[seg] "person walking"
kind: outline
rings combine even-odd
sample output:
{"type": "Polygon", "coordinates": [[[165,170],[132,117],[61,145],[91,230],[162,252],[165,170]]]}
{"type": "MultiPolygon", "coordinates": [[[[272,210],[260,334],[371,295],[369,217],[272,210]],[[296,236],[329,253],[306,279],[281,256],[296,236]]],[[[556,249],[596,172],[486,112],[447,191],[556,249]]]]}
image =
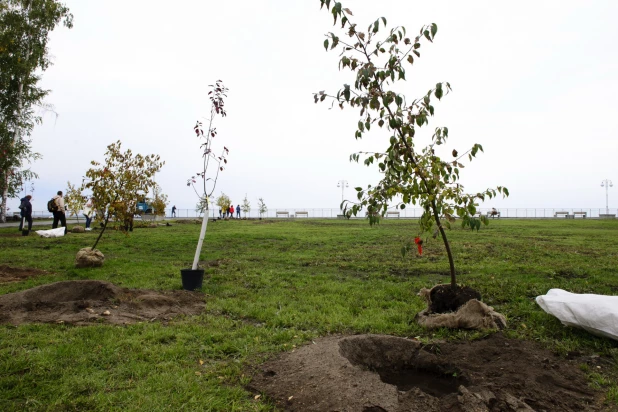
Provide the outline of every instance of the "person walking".
{"type": "Polygon", "coordinates": [[[86,219],[86,225],[85,229],[86,231],[90,231],[92,230],[90,226],[94,212],[94,199],[95,198],[91,197],[90,198],[84,207],[83,213],[86,219]]]}
{"type": "Polygon", "coordinates": [[[234,218],[234,206],[232,205],[230,205],[230,217],[233,218],[234,218]]]}
{"type": "Polygon", "coordinates": [[[171,217],[176,217],[176,207],[175,204],[172,208],[171,217]]]}
{"type": "Polygon", "coordinates": [[[240,205],[237,205],[236,210],[237,214],[237,218],[239,219],[241,218],[240,211],[241,213],[240,205]]]}
{"type": "Polygon", "coordinates": [[[219,211],[219,217],[220,219],[223,218],[222,213],[222,209],[220,206],[219,211]]]}
{"type": "Polygon", "coordinates": [[[23,230],[24,220],[28,222],[28,233],[32,228],[32,222],[33,224],[32,215],[32,205],[30,202],[32,198],[32,195],[28,195],[21,199],[20,198],[21,202],[19,207],[20,209],[20,214],[21,218],[19,228],[20,232],[23,230]]]}
{"type": "Polygon", "coordinates": [[[65,210],[65,206],[63,198],[63,191],[58,191],[56,196],[52,198],[57,208],[57,211],[54,211],[53,214],[54,219],[53,221],[52,228],[57,228],[59,222],[61,226],[65,228],[65,235],[67,232],[66,219],[65,210]]]}

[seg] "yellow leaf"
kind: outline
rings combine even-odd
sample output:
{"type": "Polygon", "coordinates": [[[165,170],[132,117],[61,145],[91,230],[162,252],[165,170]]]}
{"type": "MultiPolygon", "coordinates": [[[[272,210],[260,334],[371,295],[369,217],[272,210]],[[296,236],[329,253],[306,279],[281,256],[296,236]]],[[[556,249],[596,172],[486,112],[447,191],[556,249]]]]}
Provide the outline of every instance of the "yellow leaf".
{"type": "Polygon", "coordinates": [[[201,376],[202,374],[202,373],[198,371],[199,372],[195,372],[196,377],[197,376],[201,376]]]}
{"type": "Polygon", "coordinates": [[[203,365],[204,363],[204,361],[200,359],[199,362],[200,365],[203,365]]]}
{"type": "Polygon", "coordinates": [[[254,399],[257,400],[261,397],[261,395],[258,395],[254,396],[254,399]]]}

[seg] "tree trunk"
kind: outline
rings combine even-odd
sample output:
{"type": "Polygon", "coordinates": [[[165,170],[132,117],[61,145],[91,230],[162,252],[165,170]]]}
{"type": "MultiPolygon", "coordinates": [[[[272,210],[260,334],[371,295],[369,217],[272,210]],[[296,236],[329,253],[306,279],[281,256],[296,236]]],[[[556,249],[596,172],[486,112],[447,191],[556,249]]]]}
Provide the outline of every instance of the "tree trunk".
{"type": "Polygon", "coordinates": [[[7,205],[8,189],[8,172],[7,174],[5,170],[3,173],[3,181],[4,189],[2,195],[2,201],[0,207],[0,222],[2,223],[6,223],[7,219],[6,209],[7,205]]]}
{"type": "Polygon", "coordinates": [[[207,228],[207,225],[209,217],[209,210],[208,199],[206,199],[206,203],[204,213],[204,215],[197,247],[192,266],[192,271],[197,269],[200,256],[207,228]]]}
{"type": "Polygon", "coordinates": [[[447,239],[446,234],[441,224],[441,223],[435,202],[436,201],[432,201],[431,204],[435,220],[443,240],[446,249],[450,267],[451,282],[451,286],[454,291],[457,286],[454,261],[452,254],[449,243],[447,239]]]}
{"type": "MultiPolygon", "coordinates": [[[[7,215],[6,211],[8,195],[9,181],[9,177],[11,172],[10,168],[6,168],[8,169],[2,171],[4,182],[4,189],[2,193],[2,205],[0,211],[0,222],[4,224],[7,220],[7,215]]],[[[22,108],[23,82],[20,79],[18,86],[18,94],[17,119],[17,123],[15,126],[13,141],[8,144],[14,145],[15,141],[20,138],[19,117],[20,119],[22,108]]],[[[26,60],[28,57],[28,53],[26,53],[26,60]]]]}
{"type": "Polygon", "coordinates": [[[92,250],[94,250],[99,242],[103,234],[104,233],[110,217],[109,212],[108,212],[106,216],[106,218],[104,222],[104,225],[100,233],[91,249],[92,250]]]}

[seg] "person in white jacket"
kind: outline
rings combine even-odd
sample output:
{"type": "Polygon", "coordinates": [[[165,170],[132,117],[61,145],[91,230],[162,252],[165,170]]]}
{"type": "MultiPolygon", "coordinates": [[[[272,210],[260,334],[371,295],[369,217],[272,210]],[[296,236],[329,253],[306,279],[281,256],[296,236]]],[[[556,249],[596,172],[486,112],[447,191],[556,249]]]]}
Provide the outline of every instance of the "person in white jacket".
{"type": "Polygon", "coordinates": [[[83,213],[86,219],[86,225],[85,229],[86,231],[90,231],[92,230],[90,226],[94,213],[94,198],[90,197],[88,201],[85,205],[83,211],[83,213]]]}

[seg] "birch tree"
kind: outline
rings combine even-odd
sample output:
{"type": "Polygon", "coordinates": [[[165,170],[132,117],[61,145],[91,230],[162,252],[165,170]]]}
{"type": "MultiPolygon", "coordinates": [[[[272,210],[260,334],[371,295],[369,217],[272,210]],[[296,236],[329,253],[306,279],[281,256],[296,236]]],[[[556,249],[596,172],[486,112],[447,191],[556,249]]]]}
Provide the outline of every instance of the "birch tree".
{"type": "Polygon", "coordinates": [[[15,196],[18,188],[25,181],[37,176],[26,166],[41,156],[32,151],[30,137],[34,125],[41,122],[41,116],[36,113],[37,107],[47,108],[43,100],[50,92],[39,87],[41,75],[51,64],[48,49],[49,35],[60,23],[68,28],[72,28],[73,16],[65,5],[55,0],[0,0],[0,192],[2,196],[0,210],[0,222],[6,222],[6,198],[15,196]]]}

